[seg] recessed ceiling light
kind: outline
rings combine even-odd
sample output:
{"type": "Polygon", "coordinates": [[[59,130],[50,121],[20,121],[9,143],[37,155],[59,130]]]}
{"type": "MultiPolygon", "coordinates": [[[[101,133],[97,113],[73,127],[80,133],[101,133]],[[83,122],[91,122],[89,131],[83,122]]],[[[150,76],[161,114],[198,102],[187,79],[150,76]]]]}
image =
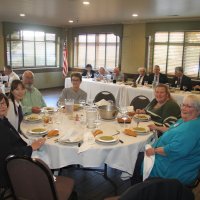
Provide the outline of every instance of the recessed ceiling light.
{"type": "Polygon", "coordinates": [[[132,14],[133,17],[138,17],[138,14],[132,14]]]}
{"type": "Polygon", "coordinates": [[[89,5],[91,3],[88,1],[84,1],[83,4],[85,5],[89,5]]]}
{"type": "Polygon", "coordinates": [[[67,21],[70,23],[71,23],[75,22],[72,20],[67,21]]]}
{"type": "Polygon", "coordinates": [[[20,17],[25,17],[26,15],[22,13],[21,12],[20,17]]]}

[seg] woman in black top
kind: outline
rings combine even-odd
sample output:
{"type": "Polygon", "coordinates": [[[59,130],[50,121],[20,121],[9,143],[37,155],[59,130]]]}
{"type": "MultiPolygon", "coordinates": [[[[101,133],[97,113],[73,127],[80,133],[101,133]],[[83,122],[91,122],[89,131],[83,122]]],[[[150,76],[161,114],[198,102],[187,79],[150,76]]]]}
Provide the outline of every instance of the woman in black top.
{"type": "Polygon", "coordinates": [[[92,65],[91,64],[87,64],[83,73],[82,72],[82,76],[86,76],[88,78],[94,78],[95,71],[93,70],[92,69],[92,65]]]}
{"type": "Polygon", "coordinates": [[[35,141],[30,145],[26,145],[28,144],[23,140],[22,140],[20,136],[16,130],[10,123],[6,117],[5,118],[8,109],[9,103],[8,99],[7,98],[4,94],[0,93],[0,144],[0,190],[1,192],[5,189],[9,188],[9,184],[8,179],[6,172],[6,170],[5,159],[10,155],[14,155],[21,156],[25,155],[27,156],[31,156],[32,152],[33,151],[38,149],[44,144],[45,140],[44,138],[39,139],[35,141]]]}

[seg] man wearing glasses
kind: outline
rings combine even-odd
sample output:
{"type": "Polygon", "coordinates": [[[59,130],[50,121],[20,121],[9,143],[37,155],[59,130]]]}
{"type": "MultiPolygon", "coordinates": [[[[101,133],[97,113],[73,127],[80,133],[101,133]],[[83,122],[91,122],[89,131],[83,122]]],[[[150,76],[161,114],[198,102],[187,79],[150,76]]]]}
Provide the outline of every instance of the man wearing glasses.
{"type": "Polygon", "coordinates": [[[71,74],[71,79],[72,87],[68,88],[65,88],[63,89],[61,94],[59,98],[59,101],[64,101],[66,99],[74,99],[74,103],[78,105],[80,100],[85,100],[86,102],[87,94],[87,93],[81,89],[80,90],[80,85],[82,81],[82,75],[79,73],[76,72],[71,74]]]}

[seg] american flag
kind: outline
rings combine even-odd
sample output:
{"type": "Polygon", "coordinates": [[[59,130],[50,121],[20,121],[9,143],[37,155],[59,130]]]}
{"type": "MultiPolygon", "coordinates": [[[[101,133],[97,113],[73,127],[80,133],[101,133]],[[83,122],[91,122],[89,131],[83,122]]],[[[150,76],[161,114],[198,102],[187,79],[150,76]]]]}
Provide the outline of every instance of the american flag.
{"type": "Polygon", "coordinates": [[[62,70],[64,78],[66,75],[67,77],[68,69],[68,60],[67,62],[68,53],[67,49],[66,42],[64,43],[63,52],[63,72],[62,70]]]}

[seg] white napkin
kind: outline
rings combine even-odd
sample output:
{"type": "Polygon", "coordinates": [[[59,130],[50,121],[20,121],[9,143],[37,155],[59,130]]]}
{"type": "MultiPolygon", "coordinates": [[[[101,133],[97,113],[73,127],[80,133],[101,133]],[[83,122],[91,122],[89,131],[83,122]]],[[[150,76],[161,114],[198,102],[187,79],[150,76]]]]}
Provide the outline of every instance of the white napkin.
{"type": "MultiPolygon", "coordinates": [[[[155,159],[155,155],[150,156],[148,157],[145,152],[143,167],[143,181],[148,178],[153,167],[155,159]]],[[[152,148],[152,146],[148,144],[145,145],[145,150],[150,149],[148,148],[152,148]]]]}
{"type": "Polygon", "coordinates": [[[95,143],[95,139],[92,133],[91,132],[88,132],[84,133],[83,139],[83,143],[82,144],[79,148],[78,153],[84,152],[85,151],[91,148],[95,143]]]}
{"type": "Polygon", "coordinates": [[[73,142],[80,141],[82,138],[82,134],[80,130],[74,128],[70,128],[67,132],[67,134],[65,135],[60,137],[59,140],[59,141],[66,142],[73,142]]]}
{"type": "Polygon", "coordinates": [[[99,106],[110,105],[110,102],[105,100],[106,99],[103,99],[95,103],[98,107],[99,106]]]}
{"type": "Polygon", "coordinates": [[[127,106],[127,111],[130,112],[134,111],[134,107],[132,106],[127,106]]]}

